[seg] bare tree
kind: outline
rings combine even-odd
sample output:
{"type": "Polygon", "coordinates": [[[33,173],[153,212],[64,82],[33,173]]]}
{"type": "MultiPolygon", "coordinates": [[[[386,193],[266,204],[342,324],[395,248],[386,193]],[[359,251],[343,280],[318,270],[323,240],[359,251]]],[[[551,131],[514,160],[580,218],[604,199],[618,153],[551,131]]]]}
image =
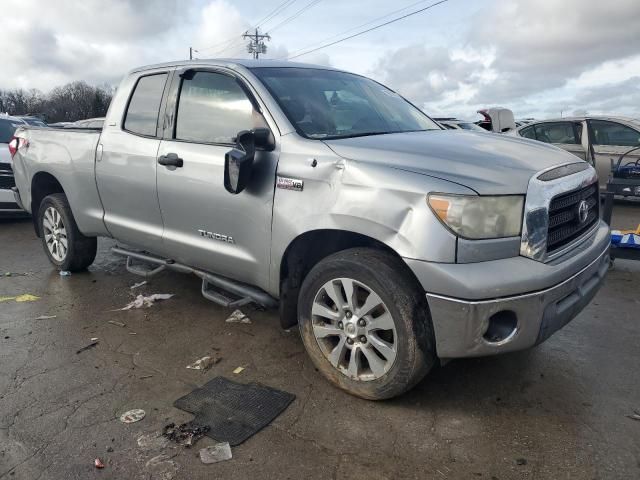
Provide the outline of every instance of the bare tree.
{"type": "Polygon", "coordinates": [[[11,115],[37,115],[41,116],[50,123],[64,121],[74,121],[88,118],[105,116],[115,90],[110,85],[92,86],[82,81],[76,81],[53,89],[47,95],[36,89],[26,90],[21,89],[7,90],[0,90],[0,112],[5,112],[11,115]]]}

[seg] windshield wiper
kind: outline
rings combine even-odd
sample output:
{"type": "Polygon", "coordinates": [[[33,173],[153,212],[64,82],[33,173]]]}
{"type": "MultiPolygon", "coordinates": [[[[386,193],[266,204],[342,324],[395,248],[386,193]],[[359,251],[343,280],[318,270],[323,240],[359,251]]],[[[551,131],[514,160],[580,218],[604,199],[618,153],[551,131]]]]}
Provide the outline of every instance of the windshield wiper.
{"type": "Polygon", "coordinates": [[[406,133],[427,131],[436,130],[434,129],[417,129],[413,130],[404,130],[388,131],[368,132],[356,133],[352,134],[328,136],[324,137],[323,140],[342,139],[361,137],[368,136],[383,135],[399,133],[406,133]]]}

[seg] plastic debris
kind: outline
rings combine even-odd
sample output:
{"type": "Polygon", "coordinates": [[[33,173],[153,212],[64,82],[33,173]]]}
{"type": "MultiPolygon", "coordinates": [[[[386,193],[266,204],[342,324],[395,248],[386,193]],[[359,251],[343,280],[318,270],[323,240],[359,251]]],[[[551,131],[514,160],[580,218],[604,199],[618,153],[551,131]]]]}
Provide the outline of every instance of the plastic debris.
{"type": "Polygon", "coordinates": [[[630,415],[627,415],[627,418],[638,421],[640,421],[640,411],[636,410],[634,410],[634,413],[630,415]]]}
{"type": "Polygon", "coordinates": [[[73,274],[69,271],[61,271],[60,270],[59,275],[63,277],[70,276],[73,274]]]}
{"type": "Polygon", "coordinates": [[[230,446],[228,442],[224,442],[222,443],[218,443],[212,446],[207,447],[200,449],[199,453],[202,463],[207,464],[217,463],[217,462],[229,460],[232,458],[232,454],[230,446]]]}
{"type": "Polygon", "coordinates": [[[110,320],[107,323],[117,326],[122,327],[126,327],[126,324],[121,322],[110,320]]]}
{"type": "Polygon", "coordinates": [[[52,319],[57,318],[57,315],[41,315],[43,316],[36,317],[35,320],[41,320],[52,319]]]}
{"type": "Polygon", "coordinates": [[[165,480],[171,480],[176,476],[178,469],[178,465],[173,461],[171,456],[164,454],[160,454],[147,461],[145,465],[145,470],[150,474],[150,478],[165,480]]]}
{"type": "Polygon", "coordinates": [[[5,272],[3,276],[7,277],[26,276],[30,276],[34,274],[30,272],[19,273],[21,272],[12,272],[8,271],[10,272],[5,272]]]}
{"type": "Polygon", "coordinates": [[[209,369],[213,365],[219,363],[221,359],[218,357],[205,356],[197,360],[193,363],[187,366],[186,368],[189,369],[205,371],[209,369]]]}
{"type": "Polygon", "coordinates": [[[193,422],[187,422],[189,423],[184,423],[177,427],[174,423],[170,423],[163,428],[162,435],[170,440],[186,447],[191,447],[210,430],[210,427],[206,425],[199,425],[193,422]]]}
{"type": "Polygon", "coordinates": [[[235,310],[225,321],[227,323],[237,323],[250,324],[251,322],[250,318],[243,313],[243,312],[239,310],[235,310]]]}
{"type": "Polygon", "coordinates": [[[97,457],[94,461],[94,464],[95,468],[102,469],[105,467],[104,463],[98,458],[97,457]]]}
{"type": "Polygon", "coordinates": [[[245,368],[245,367],[240,366],[233,370],[234,375],[235,374],[238,374],[242,372],[245,368]]]}
{"type": "Polygon", "coordinates": [[[169,439],[164,436],[159,432],[152,432],[154,433],[146,434],[141,436],[137,439],[137,443],[140,448],[144,450],[161,450],[165,448],[169,443],[169,439]]]}
{"type": "Polygon", "coordinates": [[[146,412],[141,409],[132,409],[122,414],[119,418],[122,423],[128,424],[137,422],[141,420],[146,416],[146,412]]]}
{"type": "Polygon", "coordinates": [[[152,375],[144,375],[138,378],[142,379],[146,379],[151,378],[154,376],[152,375]]]}
{"type": "Polygon", "coordinates": [[[76,354],[79,354],[96,346],[99,342],[97,338],[92,338],[89,344],[81,348],[76,351],[76,354]]]}
{"type": "Polygon", "coordinates": [[[129,288],[132,290],[138,288],[147,284],[147,282],[146,280],[141,282],[135,283],[129,288]]]}
{"type": "Polygon", "coordinates": [[[21,294],[23,295],[13,296],[6,296],[0,297],[0,302],[4,302],[13,300],[19,303],[24,302],[30,302],[39,300],[40,297],[34,295],[28,294],[21,294]]]}
{"type": "Polygon", "coordinates": [[[120,309],[116,309],[123,311],[133,309],[137,309],[145,307],[151,307],[156,301],[169,299],[175,295],[173,294],[153,294],[148,296],[138,295],[135,300],[134,300],[124,307],[120,309]]]}

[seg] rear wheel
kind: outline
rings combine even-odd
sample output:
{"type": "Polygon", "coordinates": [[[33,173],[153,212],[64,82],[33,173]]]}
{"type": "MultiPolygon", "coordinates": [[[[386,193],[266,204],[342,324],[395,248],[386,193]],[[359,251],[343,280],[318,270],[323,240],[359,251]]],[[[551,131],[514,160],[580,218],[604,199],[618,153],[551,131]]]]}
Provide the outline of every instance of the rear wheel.
{"type": "Polygon", "coordinates": [[[57,193],[45,197],[42,202],[38,214],[38,222],[45,252],[52,263],[61,270],[80,271],[85,269],[92,264],[95,258],[97,249],[97,239],[93,237],[86,237],[79,231],[65,194],[57,193]]]}
{"type": "Polygon", "coordinates": [[[399,259],[387,253],[365,248],[356,248],[337,253],[319,262],[306,277],[301,288],[298,311],[300,329],[305,346],[316,367],[334,384],[354,395],[373,400],[390,398],[408,390],[422,378],[436,362],[433,331],[424,294],[399,259]]]}

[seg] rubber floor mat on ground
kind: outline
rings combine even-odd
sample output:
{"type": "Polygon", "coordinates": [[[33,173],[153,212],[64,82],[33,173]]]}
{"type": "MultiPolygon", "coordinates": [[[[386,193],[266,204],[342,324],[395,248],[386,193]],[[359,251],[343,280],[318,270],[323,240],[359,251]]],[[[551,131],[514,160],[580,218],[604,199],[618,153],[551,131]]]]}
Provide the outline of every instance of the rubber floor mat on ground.
{"type": "Polygon", "coordinates": [[[208,425],[211,429],[205,434],[218,441],[226,441],[233,446],[239,445],[266,426],[287,408],[290,403],[295,399],[295,395],[255,383],[249,384],[240,384],[223,377],[216,377],[201,387],[175,401],[174,406],[195,415],[194,422],[200,425],[208,425]]]}

